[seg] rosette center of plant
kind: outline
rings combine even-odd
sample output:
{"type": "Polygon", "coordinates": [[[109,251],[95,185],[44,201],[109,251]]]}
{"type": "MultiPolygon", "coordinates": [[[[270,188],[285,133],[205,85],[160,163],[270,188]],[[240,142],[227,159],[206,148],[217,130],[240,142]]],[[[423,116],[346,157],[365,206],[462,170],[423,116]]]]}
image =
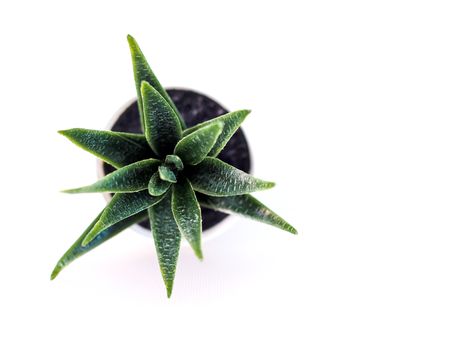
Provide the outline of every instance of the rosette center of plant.
{"type": "Polygon", "coordinates": [[[148,185],[148,189],[149,193],[153,196],[160,196],[166,192],[171,186],[173,184],[177,183],[182,172],[184,168],[183,162],[178,156],[174,155],[167,155],[164,162],[157,167],[157,171],[153,174],[149,181],[148,185]]]}
{"type": "Polygon", "coordinates": [[[167,155],[165,160],[165,164],[169,166],[173,167],[178,171],[179,171],[183,170],[184,166],[182,160],[176,155],[167,155]]]}

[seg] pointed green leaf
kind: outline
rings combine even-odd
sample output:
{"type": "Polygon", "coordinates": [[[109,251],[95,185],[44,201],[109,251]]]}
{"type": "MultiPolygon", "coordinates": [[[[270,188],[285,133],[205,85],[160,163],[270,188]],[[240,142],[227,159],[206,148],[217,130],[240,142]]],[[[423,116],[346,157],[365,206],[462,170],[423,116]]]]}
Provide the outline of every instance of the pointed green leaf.
{"type": "Polygon", "coordinates": [[[160,196],[166,192],[169,188],[171,185],[171,183],[167,181],[162,180],[158,172],[157,172],[152,175],[152,176],[149,182],[148,189],[149,193],[153,196],[160,196]]]}
{"type": "Polygon", "coordinates": [[[63,268],[79,257],[83,255],[116,235],[132,225],[146,219],[148,215],[146,210],[141,212],[130,217],[115,224],[100,232],[92,242],[83,247],[81,244],[84,239],[100,218],[101,214],[99,214],[96,218],[76,241],[60,259],[57,263],[51,275],[52,280],[58,275],[63,268]]]}
{"type": "Polygon", "coordinates": [[[120,132],[104,131],[75,128],[75,129],[64,130],[59,132],[75,144],[99,158],[105,162],[117,168],[145,159],[155,157],[144,136],[144,135],[120,132]]]}
{"type": "Polygon", "coordinates": [[[105,192],[123,193],[124,192],[137,192],[148,188],[148,183],[152,175],[156,172],[158,167],[161,163],[157,160],[153,159],[147,159],[123,167],[114,171],[93,184],[88,186],[62,191],[66,193],[82,193],[105,192]]]}
{"type": "Polygon", "coordinates": [[[191,246],[198,258],[202,260],[201,239],[201,210],[194,192],[187,178],[181,177],[177,183],[173,185],[172,200],[172,209],[173,215],[180,231],[191,246]]]}
{"type": "Polygon", "coordinates": [[[166,163],[173,166],[179,171],[180,171],[184,169],[184,166],[182,160],[176,155],[167,155],[165,160],[165,164],[166,163]]]}
{"type": "Polygon", "coordinates": [[[153,72],[141,50],[135,39],[128,34],[127,38],[130,48],[132,59],[135,83],[138,97],[138,107],[141,120],[141,124],[144,131],[143,114],[143,106],[141,94],[141,85],[143,81],[147,82],[159,92],[159,93],[167,102],[175,112],[180,121],[181,126],[185,129],[185,123],[172,100],[166,91],[161,85],[153,72]]]}
{"type": "Polygon", "coordinates": [[[171,195],[166,195],[164,199],[155,205],[148,209],[151,225],[151,229],[153,234],[161,272],[166,288],[168,297],[171,296],[180,246],[181,235],[172,213],[171,204],[171,195]]]}
{"type": "Polygon", "coordinates": [[[187,176],[195,190],[202,193],[213,196],[228,196],[239,195],[271,188],[275,185],[273,182],[264,181],[256,178],[216,158],[206,157],[201,163],[195,166],[188,171],[187,176]]]}
{"type": "Polygon", "coordinates": [[[172,154],[175,146],[180,139],[182,134],[180,123],[174,111],[163,97],[147,82],[143,82],[141,87],[144,116],[145,134],[147,141],[152,149],[159,155],[162,157],[168,154],[172,154]]]}
{"type": "Polygon", "coordinates": [[[161,165],[158,169],[159,171],[159,175],[162,180],[172,183],[176,183],[177,181],[177,179],[175,173],[165,165],[161,165]]]}
{"type": "Polygon", "coordinates": [[[195,165],[199,163],[208,155],[222,131],[223,126],[223,122],[215,122],[207,125],[191,133],[180,140],[175,147],[174,153],[180,157],[185,164],[195,165]]]}
{"type": "Polygon", "coordinates": [[[232,213],[239,214],[244,216],[279,228],[294,234],[297,234],[297,230],[283,219],[251,195],[246,194],[246,195],[233,196],[229,197],[214,197],[202,195],[199,196],[199,200],[202,206],[208,208],[228,213],[232,213]]]}
{"type": "Polygon", "coordinates": [[[146,191],[140,191],[142,192],[128,193],[118,193],[113,196],[111,201],[107,205],[98,221],[83,240],[82,245],[85,246],[91,242],[103,230],[137,213],[146,209],[160,201],[163,196],[157,197],[152,196],[146,191]]]}
{"type": "Polygon", "coordinates": [[[208,155],[214,157],[218,155],[222,150],[230,139],[240,126],[250,112],[249,110],[239,110],[225,114],[218,117],[199,124],[193,127],[184,130],[183,135],[184,137],[203,127],[219,122],[219,121],[224,123],[223,129],[216,142],[212,148],[208,155]]]}

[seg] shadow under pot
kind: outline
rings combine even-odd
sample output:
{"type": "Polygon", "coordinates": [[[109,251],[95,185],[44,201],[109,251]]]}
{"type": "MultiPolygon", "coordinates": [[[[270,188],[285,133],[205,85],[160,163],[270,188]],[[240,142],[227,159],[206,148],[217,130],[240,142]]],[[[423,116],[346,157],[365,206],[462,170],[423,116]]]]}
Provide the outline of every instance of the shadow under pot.
{"type": "MultiPolygon", "coordinates": [[[[166,89],[169,95],[185,121],[187,127],[191,127],[202,122],[209,120],[229,112],[217,102],[203,94],[191,90],[183,89],[166,89]]],[[[246,138],[241,128],[239,128],[226,145],[218,156],[219,159],[247,173],[251,173],[251,156],[246,138]]],[[[136,133],[142,133],[142,131],[137,103],[136,99],[133,99],[116,114],[108,128],[113,131],[136,133]]],[[[212,233],[212,229],[228,217],[228,214],[201,207],[203,235],[212,233]]],[[[99,160],[98,165],[98,172],[100,178],[116,170],[112,166],[99,160]]],[[[138,231],[145,231],[146,234],[150,235],[150,224],[148,219],[136,224],[138,231]]],[[[105,194],[106,201],[110,201],[111,195],[105,194]]]]}

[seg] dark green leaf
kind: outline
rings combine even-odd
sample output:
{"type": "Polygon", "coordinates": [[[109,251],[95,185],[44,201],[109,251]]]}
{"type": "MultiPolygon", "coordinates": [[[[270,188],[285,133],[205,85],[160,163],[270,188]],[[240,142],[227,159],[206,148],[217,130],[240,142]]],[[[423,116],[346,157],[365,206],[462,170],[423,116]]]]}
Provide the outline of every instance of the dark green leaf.
{"type": "Polygon", "coordinates": [[[129,35],[127,37],[130,48],[132,59],[135,83],[137,92],[139,113],[141,118],[141,124],[144,129],[143,116],[143,106],[141,94],[141,85],[143,81],[147,81],[152,87],[154,87],[167,102],[175,112],[180,121],[181,126],[185,129],[185,123],[172,100],[166,91],[161,85],[153,72],[141,50],[135,39],[129,35]]]}
{"type": "Polygon", "coordinates": [[[147,159],[126,166],[116,170],[93,184],[88,186],[62,191],[66,193],[81,193],[104,192],[115,192],[119,193],[126,192],[137,192],[148,188],[148,183],[152,175],[156,172],[158,167],[161,163],[157,160],[153,159],[147,159]]]}
{"type": "Polygon", "coordinates": [[[87,245],[83,247],[82,242],[89,232],[95,225],[102,214],[99,214],[96,218],[83,233],[78,239],[59,260],[54,269],[51,275],[52,280],[59,274],[62,269],[76,259],[113,237],[125,229],[136,223],[137,223],[147,218],[147,211],[143,211],[117,223],[100,232],[95,238],[94,240],[87,245]]]}
{"type": "Polygon", "coordinates": [[[264,223],[269,224],[294,234],[297,233],[296,229],[289,224],[283,219],[251,195],[246,194],[246,195],[233,196],[229,197],[213,197],[202,195],[199,196],[199,201],[203,207],[204,207],[228,213],[235,213],[264,223]]]}
{"type": "Polygon", "coordinates": [[[175,175],[173,171],[166,166],[165,165],[161,165],[158,169],[159,169],[159,175],[162,180],[172,183],[176,183],[177,181],[176,175],[175,175]]]}
{"type": "Polygon", "coordinates": [[[150,207],[160,201],[163,196],[157,197],[152,196],[146,191],[140,191],[142,192],[128,193],[118,193],[113,196],[111,201],[107,205],[98,221],[83,240],[82,245],[84,246],[88,244],[103,230],[114,224],[150,207]]]}
{"type": "Polygon", "coordinates": [[[189,171],[187,176],[195,190],[202,193],[214,196],[226,196],[239,195],[261,190],[272,188],[274,183],[258,179],[216,158],[206,157],[201,163],[194,167],[189,171]]]}
{"type": "Polygon", "coordinates": [[[178,171],[183,170],[184,166],[182,160],[176,155],[167,155],[165,161],[166,163],[174,166],[178,171]]]}
{"type": "Polygon", "coordinates": [[[145,136],[150,146],[156,153],[162,157],[172,153],[175,146],[180,139],[182,134],[182,131],[179,120],[174,111],[167,102],[160,94],[159,92],[146,82],[143,82],[141,88],[144,114],[145,136]]]}
{"type": "Polygon", "coordinates": [[[118,132],[93,130],[76,128],[67,130],[59,131],[59,133],[65,136],[75,144],[113,166],[119,168],[137,161],[154,157],[154,155],[145,138],[144,135],[118,132]]]}
{"type": "Polygon", "coordinates": [[[201,210],[194,192],[187,178],[181,177],[177,183],[173,185],[172,200],[172,209],[173,215],[180,231],[191,246],[198,258],[202,260],[201,239],[201,210]]]}
{"type": "Polygon", "coordinates": [[[149,208],[149,214],[150,220],[161,272],[166,288],[168,297],[171,296],[180,246],[181,235],[178,228],[172,213],[171,204],[171,195],[166,195],[164,199],[157,204],[149,208]]]}
{"type": "Polygon", "coordinates": [[[222,131],[223,126],[223,122],[215,122],[207,125],[191,133],[180,140],[175,147],[174,153],[180,157],[185,164],[195,165],[199,163],[208,155],[222,131]]]}
{"type": "Polygon", "coordinates": [[[162,180],[158,172],[157,172],[152,175],[152,176],[149,182],[148,189],[149,193],[153,196],[159,196],[163,194],[168,190],[171,185],[171,183],[167,181],[162,180]]]}
{"type": "Polygon", "coordinates": [[[230,139],[240,126],[250,112],[249,110],[241,110],[237,111],[234,111],[202,123],[188,129],[184,130],[183,135],[186,136],[201,128],[211,124],[219,122],[219,121],[224,123],[223,129],[216,142],[212,148],[208,155],[214,157],[219,154],[230,139]]]}

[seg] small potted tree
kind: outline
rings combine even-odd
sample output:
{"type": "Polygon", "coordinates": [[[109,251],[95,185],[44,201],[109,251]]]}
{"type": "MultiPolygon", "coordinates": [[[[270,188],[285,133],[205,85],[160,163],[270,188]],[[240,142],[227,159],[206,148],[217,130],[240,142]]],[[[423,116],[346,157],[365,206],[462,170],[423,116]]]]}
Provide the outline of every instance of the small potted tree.
{"type": "Polygon", "coordinates": [[[239,128],[249,113],[246,109],[227,113],[222,107],[206,97],[186,90],[172,90],[170,94],[161,86],[135,40],[128,35],[136,86],[137,100],[123,111],[110,131],[103,131],[84,129],[70,129],[59,132],[77,145],[103,161],[103,177],[93,184],[64,191],[68,193],[110,193],[109,202],[57,263],[51,275],[52,280],[71,262],[134,224],[143,224],[148,221],[155,244],[161,272],[169,298],[172,291],[181,240],[185,238],[199,259],[203,257],[201,245],[203,221],[207,219],[211,227],[222,220],[225,214],[216,217],[216,212],[237,214],[272,225],[296,235],[296,229],[255,198],[249,193],[272,188],[275,184],[249,175],[250,159],[245,139],[239,128]]]}

